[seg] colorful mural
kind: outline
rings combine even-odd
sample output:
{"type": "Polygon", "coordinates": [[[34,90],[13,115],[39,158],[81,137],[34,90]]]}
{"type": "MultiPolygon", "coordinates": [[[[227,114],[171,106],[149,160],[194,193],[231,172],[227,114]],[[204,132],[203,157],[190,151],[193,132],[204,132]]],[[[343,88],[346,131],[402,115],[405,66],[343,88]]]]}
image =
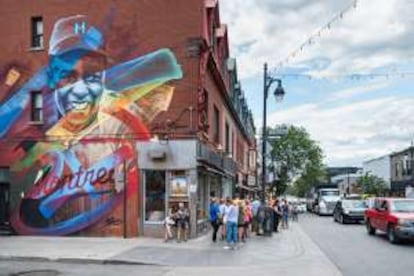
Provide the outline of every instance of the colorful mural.
{"type": "Polygon", "coordinates": [[[49,63],[41,69],[0,105],[0,137],[2,142],[13,140],[20,141],[13,154],[11,170],[16,176],[15,181],[29,183],[11,217],[12,226],[19,234],[40,235],[65,235],[91,228],[99,221],[105,226],[122,224],[122,217],[114,213],[115,209],[131,196],[137,195],[139,184],[136,141],[150,139],[150,134],[146,126],[159,112],[167,110],[173,96],[173,87],[167,84],[170,80],[182,79],[182,72],[173,53],[168,49],[162,49],[115,65],[104,46],[104,33],[97,27],[89,25],[87,16],[77,15],[59,19],[54,25],[49,44],[49,63]],[[36,128],[28,128],[23,119],[31,111],[31,91],[41,91],[43,96],[43,124],[36,128]]]}

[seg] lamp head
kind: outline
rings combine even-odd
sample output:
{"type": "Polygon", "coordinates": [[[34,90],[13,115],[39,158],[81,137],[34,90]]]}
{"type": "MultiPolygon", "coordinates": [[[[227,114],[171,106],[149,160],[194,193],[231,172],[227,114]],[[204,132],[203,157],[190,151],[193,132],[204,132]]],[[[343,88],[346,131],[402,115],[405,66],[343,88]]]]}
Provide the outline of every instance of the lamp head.
{"type": "Polygon", "coordinates": [[[285,92],[282,86],[281,81],[282,80],[276,80],[278,81],[278,85],[275,90],[274,93],[277,103],[278,102],[282,101],[285,94],[285,92]]]}

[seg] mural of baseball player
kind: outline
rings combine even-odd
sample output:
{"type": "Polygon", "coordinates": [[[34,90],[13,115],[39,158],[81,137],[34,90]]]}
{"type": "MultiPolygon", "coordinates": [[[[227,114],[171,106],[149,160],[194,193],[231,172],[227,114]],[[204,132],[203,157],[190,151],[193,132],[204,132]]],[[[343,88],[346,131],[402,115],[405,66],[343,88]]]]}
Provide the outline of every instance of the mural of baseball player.
{"type": "Polygon", "coordinates": [[[89,25],[87,16],[76,15],[59,19],[55,22],[49,43],[49,64],[42,68],[24,85],[0,106],[0,139],[16,131],[19,127],[19,118],[28,107],[30,99],[29,91],[42,90],[46,102],[45,111],[49,115],[45,120],[45,139],[37,141],[12,167],[13,172],[31,179],[32,185],[22,194],[22,198],[12,214],[11,221],[13,227],[18,233],[36,235],[65,235],[83,232],[89,235],[112,234],[105,221],[109,218],[114,221],[122,221],[122,203],[126,200],[137,213],[132,199],[137,196],[139,183],[136,141],[150,139],[150,134],[146,126],[159,112],[167,110],[173,96],[173,87],[167,84],[171,80],[182,79],[182,72],[173,53],[168,49],[163,49],[114,65],[104,47],[104,34],[98,27],[89,25]],[[117,181],[121,175],[124,181],[117,181]]]}

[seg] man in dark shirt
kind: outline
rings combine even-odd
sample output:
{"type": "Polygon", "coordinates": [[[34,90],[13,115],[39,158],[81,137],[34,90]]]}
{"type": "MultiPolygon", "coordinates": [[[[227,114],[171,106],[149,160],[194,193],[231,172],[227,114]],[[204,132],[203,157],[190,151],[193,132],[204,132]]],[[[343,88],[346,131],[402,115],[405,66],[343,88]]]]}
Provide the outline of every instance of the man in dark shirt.
{"type": "Polygon", "coordinates": [[[219,220],[220,209],[219,208],[218,201],[214,198],[212,198],[210,203],[209,210],[210,221],[213,228],[212,239],[213,242],[216,242],[217,238],[217,233],[220,225],[219,220]]]}

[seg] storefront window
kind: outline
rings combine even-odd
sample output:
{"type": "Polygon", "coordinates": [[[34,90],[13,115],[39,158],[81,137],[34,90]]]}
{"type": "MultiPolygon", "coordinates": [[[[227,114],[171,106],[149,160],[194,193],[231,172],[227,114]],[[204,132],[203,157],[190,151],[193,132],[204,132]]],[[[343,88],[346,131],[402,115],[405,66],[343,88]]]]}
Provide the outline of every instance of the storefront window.
{"type": "Polygon", "coordinates": [[[165,171],[145,171],[145,220],[149,222],[162,222],[165,218],[166,191],[166,181],[165,171]]]}
{"type": "Polygon", "coordinates": [[[232,191],[233,182],[231,178],[225,178],[223,179],[222,192],[222,198],[231,197],[232,197],[233,192],[232,191]]]}
{"type": "Polygon", "coordinates": [[[221,192],[220,177],[218,176],[213,176],[211,177],[210,186],[210,197],[218,197],[220,198],[222,193],[221,192]]]}

